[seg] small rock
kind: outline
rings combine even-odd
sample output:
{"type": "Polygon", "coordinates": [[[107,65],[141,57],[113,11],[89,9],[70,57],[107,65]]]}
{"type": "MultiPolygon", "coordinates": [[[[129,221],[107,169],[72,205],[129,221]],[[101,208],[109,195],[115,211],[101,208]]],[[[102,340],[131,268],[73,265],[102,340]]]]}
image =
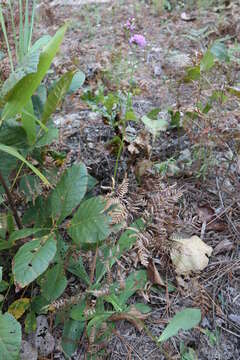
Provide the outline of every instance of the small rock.
{"type": "Polygon", "coordinates": [[[22,342],[20,353],[20,360],[37,360],[38,358],[38,353],[37,349],[33,347],[30,343],[24,340],[22,342]]]}
{"type": "Polygon", "coordinates": [[[55,346],[55,342],[54,337],[50,334],[47,319],[45,316],[41,315],[37,317],[37,329],[34,335],[34,345],[42,356],[47,356],[53,352],[55,346]]]}
{"type": "Polygon", "coordinates": [[[156,65],[154,68],[154,76],[157,76],[155,77],[160,76],[162,75],[162,67],[160,65],[156,65]]]}
{"type": "Polygon", "coordinates": [[[206,318],[208,317],[204,317],[201,323],[202,327],[205,328],[210,328],[211,327],[208,319],[206,318]]]}

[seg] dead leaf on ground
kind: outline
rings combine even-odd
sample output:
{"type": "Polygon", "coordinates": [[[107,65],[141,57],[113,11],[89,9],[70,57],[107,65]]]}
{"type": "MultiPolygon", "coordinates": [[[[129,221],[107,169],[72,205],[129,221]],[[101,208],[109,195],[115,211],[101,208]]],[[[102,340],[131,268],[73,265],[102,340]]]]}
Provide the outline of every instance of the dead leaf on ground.
{"type": "Polygon", "coordinates": [[[143,321],[148,318],[149,314],[144,314],[139,311],[133,306],[131,306],[130,311],[126,312],[119,313],[112,315],[109,319],[110,321],[114,321],[125,320],[133,324],[140,333],[143,329],[144,325],[143,326],[143,321]]]}
{"type": "Polygon", "coordinates": [[[150,281],[154,284],[162,286],[166,287],[165,286],[165,284],[158,271],[155,265],[153,260],[151,259],[150,259],[148,264],[147,271],[147,276],[150,281]]]}
{"type": "Polygon", "coordinates": [[[172,248],[170,253],[172,261],[175,266],[176,273],[184,275],[189,274],[192,272],[198,272],[204,269],[208,265],[209,259],[208,257],[211,256],[213,249],[209,246],[204,243],[198,236],[193,236],[189,238],[177,237],[173,237],[173,243],[172,248]]]}
{"type": "Polygon", "coordinates": [[[216,214],[213,208],[211,208],[207,203],[206,205],[200,206],[198,207],[197,211],[199,219],[202,223],[206,222],[206,229],[209,230],[220,231],[224,231],[226,228],[226,223],[216,217],[216,219],[213,218],[217,215],[216,214]]]}
{"type": "Polygon", "coordinates": [[[184,12],[182,13],[181,14],[181,20],[185,21],[189,22],[187,21],[192,21],[196,20],[196,17],[192,14],[184,12]]]}
{"type": "Polygon", "coordinates": [[[215,255],[225,252],[230,251],[234,249],[234,246],[233,241],[232,243],[229,239],[225,239],[221,241],[214,249],[214,255],[215,255]]]}
{"type": "Polygon", "coordinates": [[[200,221],[205,222],[203,221],[207,222],[211,221],[213,218],[215,213],[213,209],[207,204],[206,205],[200,206],[199,205],[197,211],[200,221]]]}

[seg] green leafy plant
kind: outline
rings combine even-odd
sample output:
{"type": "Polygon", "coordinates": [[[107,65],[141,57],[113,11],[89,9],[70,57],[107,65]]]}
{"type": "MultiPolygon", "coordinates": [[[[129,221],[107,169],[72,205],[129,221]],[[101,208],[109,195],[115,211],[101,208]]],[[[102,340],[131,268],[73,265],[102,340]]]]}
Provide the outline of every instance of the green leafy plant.
{"type": "Polygon", "coordinates": [[[175,315],[169,323],[161,335],[158,340],[160,343],[165,341],[169,339],[169,338],[178,334],[179,330],[183,329],[184,330],[189,330],[193,328],[199,324],[201,320],[201,313],[200,309],[188,308],[186,308],[175,315]]]}

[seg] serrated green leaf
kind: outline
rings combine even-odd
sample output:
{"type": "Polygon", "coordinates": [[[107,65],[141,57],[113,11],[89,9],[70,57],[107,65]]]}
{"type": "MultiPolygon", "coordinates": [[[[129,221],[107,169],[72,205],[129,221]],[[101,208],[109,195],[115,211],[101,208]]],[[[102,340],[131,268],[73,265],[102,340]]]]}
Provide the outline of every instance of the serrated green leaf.
{"type": "Polygon", "coordinates": [[[81,255],[79,256],[77,260],[75,260],[73,259],[75,258],[71,257],[68,264],[67,270],[78,277],[86,283],[86,285],[90,285],[90,280],[88,275],[83,264],[81,255]]]}
{"type": "Polygon", "coordinates": [[[107,238],[111,231],[110,228],[111,219],[108,215],[104,213],[105,205],[105,201],[100,197],[95,197],[85,201],[81,203],[79,208],[75,214],[73,218],[68,232],[70,236],[77,245],[94,245],[102,241],[107,238]]]}
{"type": "Polygon", "coordinates": [[[189,330],[193,328],[198,325],[201,320],[201,313],[200,309],[194,308],[187,308],[179,312],[172,318],[167,326],[161,335],[158,340],[159,342],[163,342],[169,339],[169,338],[178,334],[179,330],[183,329],[184,330],[189,330]]]}
{"type": "Polygon", "coordinates": [[[15,283],[18,288],[22,288],[28,285],[44,272],[48,267],[50,263],[54,257],[56,252],[56,239],[52,236],[46,236],[40,239],[33,240],[23,245],[18,251],[13,260],[13,274],[15,283]]]}
{"type": "Polygon", "coordinates": [[[65,171],[56,187],[50,196],[49,202],[50,204],[52,217],[60,224],[67,216],[71,214],[73,210],[77,207],[83,198],[86,192],[88,179],[87,170],[85,165],[81,163],[73,166],[65,171]]]}
{"type": "Polygon", "coordinates": [[[49,94],[43,110],[43,114],[41,120],[43,124],[46,124],[48,119],[57,108],[61,102],[64,96],[67,92],[69,88],[72,81],[74,75],[74,71],[70,71],[66,73],[65,73],[55,85],[49,94]]]}
{"type": "Polygon", "coordinates": [[[7,103],[4,108],[2,115],[2,120],[6,120],[8,118],[14,117],[17,113],[21,112],[22,108],[26,105],[46,74],[52,62],[52,61],[58,50],[62,41],[68,25],[65,25],[59,29],[55,35],[49,42],[45,47],[41,53],[38,65],[37,72],[31,73],[22,78],[13,88],[7,95],[7,103]]]}
{"type": "Polygon", "coordinates": [[[57,263],[53,268],[47,270],[46,274],[44,275],[43,284],[41,285],[42,295],[45,299],[51,303],[61,296],[65,289],[67,285],[67,279],[65,275],[64,269],[61,263],[57,263]]]}
{"type": "Polygon", "coordinates": [[[21,341],[22,337],[21,332],[21,326],[19,322],[10,314],[8,313],[4,313],[6,314],[0,314],[0,355],[1,359],[13,360],[17,360],[19,357],[19,353],[21,345],[21,341]]]}

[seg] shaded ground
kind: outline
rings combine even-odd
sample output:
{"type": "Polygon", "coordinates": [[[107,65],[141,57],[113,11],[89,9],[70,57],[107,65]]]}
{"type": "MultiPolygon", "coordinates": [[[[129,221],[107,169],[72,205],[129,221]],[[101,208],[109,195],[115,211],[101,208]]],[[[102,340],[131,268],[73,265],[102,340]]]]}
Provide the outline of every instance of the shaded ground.
{"type": "MultiPolygon", "coordinates": [[[[90,4],[81,6],[81,1],[67,2],[61,0],[43,3],[38,10],[39,24],[38,36],[43,33],[53,33],[66,18],[73,22],[67,34],[60,54],[54,65],[54,71],[61,72],[74,63],[87,74],[86,87],[96,88],[101,82],[108,90],[127,87],[127,79],[124,73],[127,69],[130,49],[123,30],[123,25],[129,17],[134,16],[138,33],[145,34],[148,44],[144,50],[137,50],[138,67],[134,76],[140,90],[134,98],[134,107],[139,117],[158,106],[166,116],[168,108],[183,112],[196,104],[196,99],[199,93],[198,87],[180,82],[186,66],[193,65],[208,43],[220,37],[228,36],[228,45],[239,39],[239,6],[234,2],[229,6],[207,9],[193,9],[195,20],[190,22],[183,21],[180,16],[182,9],[157,14],[150,2],[129,0],[111,1],[105,4],[90,4]],[[193,34],[203,28],[208,29],[203,33],[193,34]]],[[[152,146],[152,161],[158,163],[174,157],[178,160],[179,171],[164,180],[177,182],[177,187],[183,187],[185,191],[179,208],[177,230],[191,235],[195,234],[201,236],[207,244],[215,248],[208,267],[200,275],[186,279],[181,284],[177,283],[173,271],[166,269],[160,255],[153,254],[160,273],[172,280],[177,287],[177,292],[171,293],[149,291],[147,299],[153,310],[151,316],[147,321],[148,330],[155,336],[160,335],[168,319],[180,309],[189,306],[196,306],[201,308],[203,315],[202,328],[211,331],[215,338],[208,336],[197,329],[189,333],[182,333],[179,338],[185,345],[194,349],[200,360],[240,359],[240,292],[239,275],[240,271],[239,248],[240,233],[239,162],[237,158],[229,164],[227,149],[231,141],[221,146],[216,143],[216,147],[212,146],[212,155],[202,179],[201,165],[197,160],[192,168],[184,165],[192,159],[194,142],[187,131],[179,133],[173,129],[161,135],[152,146]],[[209,212],[213,211],[212,219],[207,226],[203,216],[209,217],[209,212]],[[218,159],[217,164],[212,165],[211,158],[218,159]]],[[[58,146],[70,153],[69,161],[81,160],[88,166],[90,174],[96,177],[101,185],[110,185],[116,158],[105,146],[114,134],[112,128],[104,123],[101,116],[89,110],[85,103],[81,102],[80,96],[69,97],[63,109],[54,117],[61,130],[61,140],[58,146]]],[[[139,333],[131,324],[121,321],[117,327],[117,332],[108,346],[109,359],[167,359],[146,332],[139,333]]],[[[238,102],[234,99],[226,110],[223,106],[217,114],[212,114],[215,128],[240,131],[239,125],[240,115],[238,102]]],[[[138,159],[129,162],[130,155],[126,150],[120,161],[119,182],[126,171],[131,180],[130,195],[136,191],[137,184],[135,176],[138,159]]],[[[180,359],[179,340],[173,339],[164,348],[169,355],[169,359],[180,359]]],[[[211,79],[213,87],[224,83],[226,74],[215,73],[211,79]]],[[[239,64],[232,67],[231,76],[236,85],[239,81],[239,64]]],[[[198,133],[199,141],[206,142],[206,128],[202,129],[202,141],[198,133]]],[[[80,349],[74,359],[83,359],[84,355],[80,349]]],[[[56,352],[52,358],[57,359],[62,358],[61,352],[56,352]]],[[[144,159],[144,154],[140,152],[139,159],[144,159]]],[[[134,130],[139,131],[140,127],[136,125],[134,130]]]]}

